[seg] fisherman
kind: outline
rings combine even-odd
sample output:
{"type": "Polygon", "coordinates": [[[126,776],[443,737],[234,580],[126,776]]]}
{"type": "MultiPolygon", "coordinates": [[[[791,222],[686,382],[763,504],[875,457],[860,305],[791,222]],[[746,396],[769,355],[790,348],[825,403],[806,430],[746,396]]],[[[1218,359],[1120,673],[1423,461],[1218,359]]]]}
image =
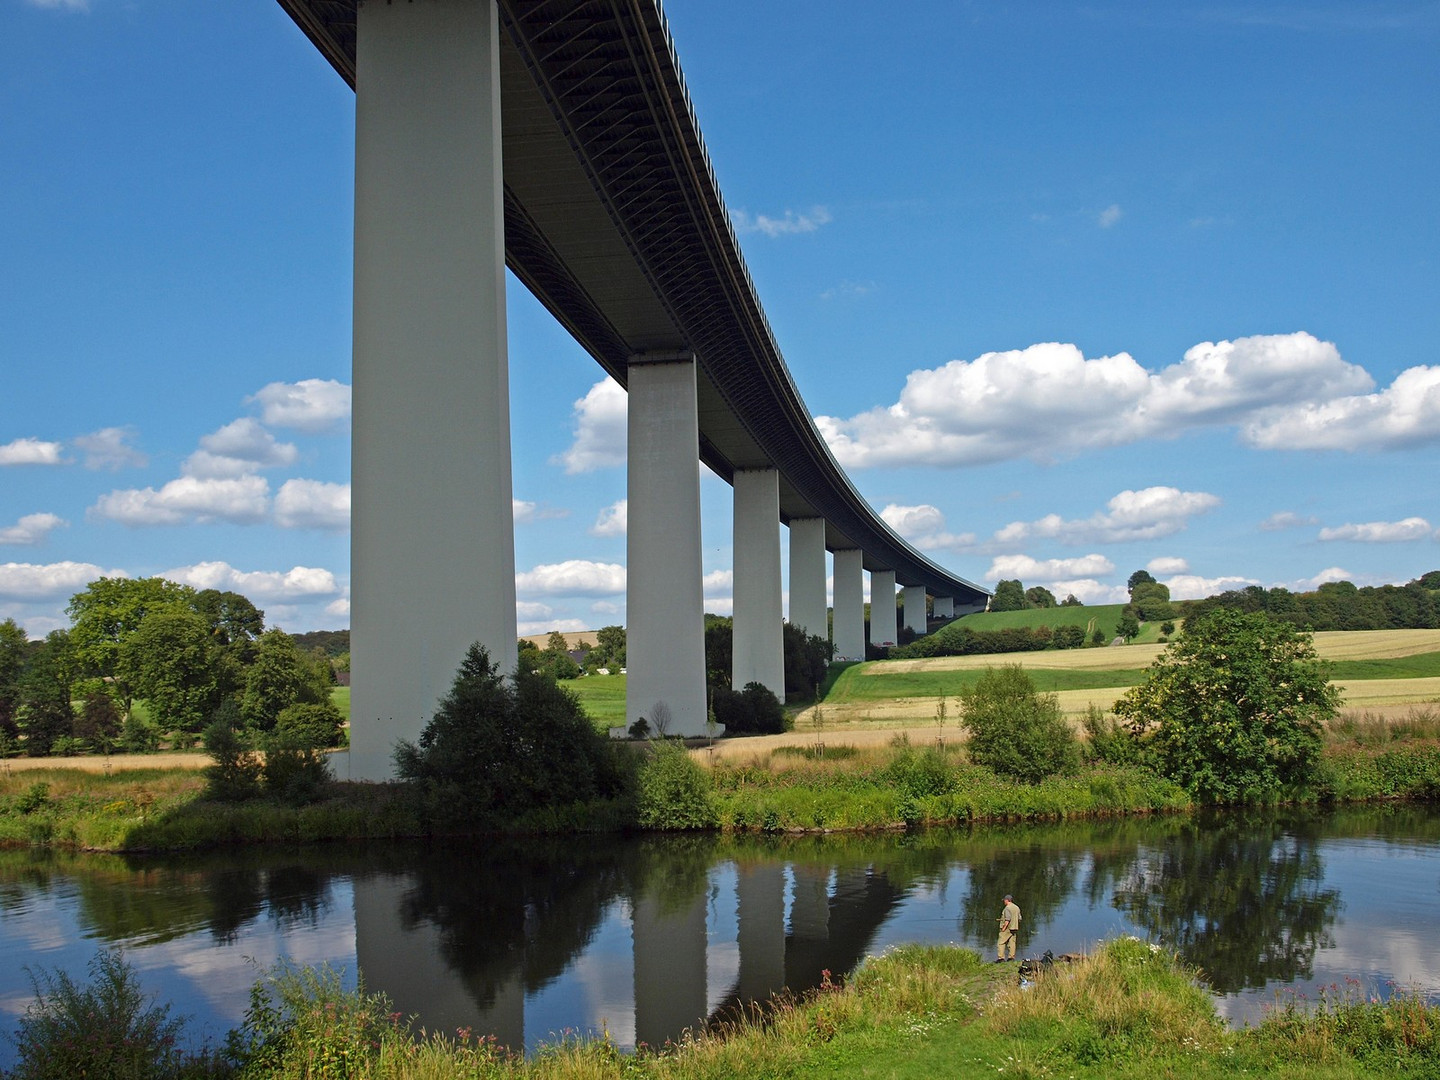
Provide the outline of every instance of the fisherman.
{"type": "Polygon", "coordinates": [[[1010,894],[1004,896],[1004,906],[999,922],[999,935],[997,945],[997,962],[1015,959],[1017,935],[1021,920],[1021,913],[1010,894]]]}

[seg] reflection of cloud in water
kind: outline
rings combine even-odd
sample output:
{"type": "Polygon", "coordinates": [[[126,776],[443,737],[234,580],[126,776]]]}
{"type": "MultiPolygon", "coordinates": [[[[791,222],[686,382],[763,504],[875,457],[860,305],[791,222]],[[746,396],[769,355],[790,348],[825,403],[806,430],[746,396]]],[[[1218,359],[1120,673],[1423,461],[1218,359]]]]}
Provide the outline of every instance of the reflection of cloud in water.
{"type": "Polygon", "coordinates": [[[551,1032],[577,1023],[594,1031],[608,1030],[613,1040],[622,1047],[633,1047],[635,1036],[633,965],[629,905],[622,900],[611,905],[587,949],[577,957],[562,979],[556,979],[526,1001],[526,1041],[530,1044],[547,1039],[551,1032]]]}

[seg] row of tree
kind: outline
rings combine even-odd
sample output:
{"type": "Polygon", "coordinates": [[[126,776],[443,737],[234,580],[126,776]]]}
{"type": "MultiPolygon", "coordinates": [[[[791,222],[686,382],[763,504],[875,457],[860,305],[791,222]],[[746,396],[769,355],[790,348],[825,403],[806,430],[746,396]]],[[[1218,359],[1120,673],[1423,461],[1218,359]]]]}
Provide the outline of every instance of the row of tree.
{"type": "Polygon", "coordinates": [[[202,590],[157,577],[140,579],[100,578],[72,597],[67,609],[72,625],[33,642],[12,619],[0,624],[0,753],[21,748],[33,757],[65,752],[156,749],[163,739],[187,747],[215,720],[260,735],[282,726],[302,731],[325,745],[339,741],[342,717],[329,698],[335,671],[328,657],[305,654],[283,630],[265,628],[263,612],[238,592],[202,590]]]}
{"type": "Polygon", "coordinates": [[[1199,615],[1221,608],[1250,613],[1263,613],[1275,619],[1314,631],[1424,628],[1440,628],[1440,569],[1427,573],[1401,586],[1358,587],[1348,581],[1323,584],[1313,591],[1295,593],[1281,587],[1266,589],[1253,585],[1241,590],[1230,590],[1208,598],[1184,603],[1187,615],[1199,615]]]}

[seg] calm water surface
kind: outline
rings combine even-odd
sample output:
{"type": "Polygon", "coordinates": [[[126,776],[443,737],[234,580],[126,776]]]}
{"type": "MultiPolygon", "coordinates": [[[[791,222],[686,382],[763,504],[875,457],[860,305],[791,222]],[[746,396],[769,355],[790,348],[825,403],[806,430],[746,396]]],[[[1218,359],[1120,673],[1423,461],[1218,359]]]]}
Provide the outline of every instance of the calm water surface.
{"type": "MultiPolygon", "coordinates": [[[[352,985],[357,973],[429,1029],[493,1032],[509,1045],[533,1045],[563,1031],[608,1031],[622,1046],[662,1042],[699,1021],[784,986],[803,990],[898,942],[958,943],[990,954],[1003,895],[1013,892],[1024,913],[1021,953],[1078,951],[1109,935],[1132,934],[1172,946],[1205,973],[1227,1018],[1252,1019],[1287,986],[1303,993],[1354,976],[1384,994],[1395,983],[1440,996],[1440,807],[1392,807],[1328,813],[1255,814],[851,837],[596,839],[253,851],[186,860],[44,856],[0,851],[0,1025],[9,1030],[33,997],[25,966],[81,973],[100,947],[121,946],[152,992],[188,1017],[195,1036],[217,1041],[242,1017],[251,985],[277,959],[335,966],[352,985]]],[[[13,1063],[13,1046],[0,1039],[0,1064],[13,1063]]]]}

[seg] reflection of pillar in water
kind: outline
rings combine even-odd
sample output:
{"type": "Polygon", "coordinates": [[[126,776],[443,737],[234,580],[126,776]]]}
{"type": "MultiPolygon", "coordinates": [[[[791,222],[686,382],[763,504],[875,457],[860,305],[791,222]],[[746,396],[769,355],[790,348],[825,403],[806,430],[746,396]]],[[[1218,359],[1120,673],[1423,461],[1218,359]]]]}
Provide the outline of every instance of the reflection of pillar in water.
{"type": "Polygon", "coordinates": [[[765,1000],[784,985],[785,914],[784,909],[784,869],[776,863],[738,869],[736,882],[739,959],[738,997],[742,1003],[765,1000]]]}
{"type": "Polygon", "coordinates": [[[684,1029],[703,1023],[707,1013],[706,954],[706,893],[702,891],[688,902],[670,906],[651,896],[636,898],[632,904],[632,927],[634,947],[635,1040],[655,1047],[679,1036],[684,1029]]]}
{"type": "Polygon", "coordinates": [[[418,1025],[432,1032],[442,1032],[453,1035],[457,1028],[468,1027],[477,1035],[494,1034],[502,1044],[519,1050],[524,1044],[524,990],[517,977],[496,988],[494,1005],[482,1011],[461,976],[442,957],[439,929],[429,922],[410,928],[402,926],[399,912],[410,883],[404,878],[366,876],[353,879],[357,963],[367,990],[386,993],[399,1013],[419,1016],[418,1025]]]}
{"type": "Polygon", "coordinates": [[[794,893],[790,916],[790,935],[803,940],[823,941],[829,937],[829,868],[820,869],[797,866],[793,867],[794,881],[794,893]]]}

